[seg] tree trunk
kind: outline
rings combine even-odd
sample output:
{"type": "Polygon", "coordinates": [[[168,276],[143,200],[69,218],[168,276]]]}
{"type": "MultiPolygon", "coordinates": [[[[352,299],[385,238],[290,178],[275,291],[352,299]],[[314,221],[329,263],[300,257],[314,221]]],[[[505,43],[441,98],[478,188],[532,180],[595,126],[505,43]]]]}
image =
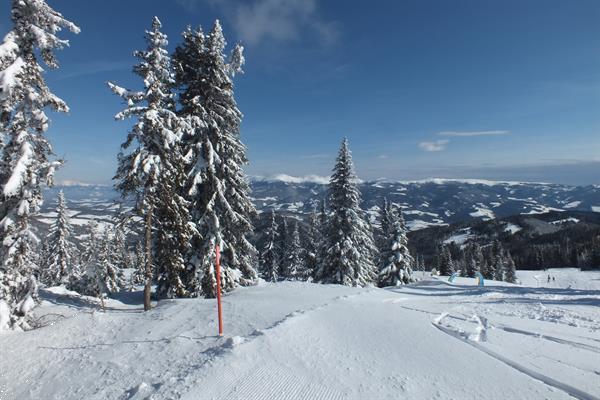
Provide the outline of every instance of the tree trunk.
{"type": "Polygon", "coordinates": [[[151,309],[151,288],[153,272],[152,269],[152,229],[153,209],[153,205],[150,205],[146,217],[145,237],[146,245],[146,267],[145,276],[144,299],[144,310],[147,311],[151,309]]]}

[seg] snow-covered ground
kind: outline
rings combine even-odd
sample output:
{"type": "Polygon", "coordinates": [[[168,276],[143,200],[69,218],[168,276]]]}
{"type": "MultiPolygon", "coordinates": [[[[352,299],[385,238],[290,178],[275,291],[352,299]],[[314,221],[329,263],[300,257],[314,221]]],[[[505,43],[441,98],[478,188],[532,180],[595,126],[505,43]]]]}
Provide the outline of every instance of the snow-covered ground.
{"type": "Polygon", "coordinates": [[[11,332],[0,335],[0,399],[433,399],[533,399],[600,398],[600,272],[581,272],[574,270],[523,271],[518,274],[524,286],[493,282],[480,289],[472,279],[458,278],[451,284],[443,278],[429,278],[411,286],[390,289],[360,288],[287,282],[240,289],[224,297],[225,337],[217,337],[215,300],[198,299],[162,301],[149,313],[141,311],[139,292],[127,293],[109,301],[107,312],[98,312],[93,300],[56,288],[43,291],[44,302],[36,314],[49,325],[31,332],[11,332]],[[556,277],[553,285],[537,281],[546,274],[556,277]]]}

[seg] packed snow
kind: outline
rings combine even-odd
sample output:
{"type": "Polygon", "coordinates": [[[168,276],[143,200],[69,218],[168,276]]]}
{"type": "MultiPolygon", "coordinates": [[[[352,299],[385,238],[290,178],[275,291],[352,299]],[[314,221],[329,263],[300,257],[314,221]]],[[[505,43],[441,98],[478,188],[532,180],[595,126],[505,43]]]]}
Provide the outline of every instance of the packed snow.
{"type": "Polygon", "coordinates": [[[433,278],[422,273],[423,280],[412,285],[389,289],[361,288],[295,282],[267,283],[240,289],[224,297],[225,337],[217,337],[216,301],[205,299],[162,300],[149,313],[142,312],[140,292],[123,293],[108,301],[106,312],[99,311],[96,300],[59,287],[42,290],[43,303],[36,311],[38,320],[47,326],[28,332],[4,332],[0,337],[3,355],[0,359],[0,397],[10,399],[201,399],[388,399],[407,398],[416,399],[599,398],[600,350],[600,272],[582,272],[573,269],[541,271],[518,271],[523,286],[491,281],[478,288],[472,278],[458,278],[450,284],[445,277],[433,278]],[[552,283],[544,279],[548,274],[556,279],[552,283]]]}

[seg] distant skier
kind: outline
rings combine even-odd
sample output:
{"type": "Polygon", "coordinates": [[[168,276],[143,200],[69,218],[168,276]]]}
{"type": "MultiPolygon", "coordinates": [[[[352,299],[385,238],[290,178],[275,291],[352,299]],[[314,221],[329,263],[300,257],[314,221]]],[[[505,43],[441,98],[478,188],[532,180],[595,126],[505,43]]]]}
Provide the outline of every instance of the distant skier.
{"type": "Polygon", "coordinates": [[[550,283],[551,278],[549,274],[547,278],[547,283],[550,283]]]}
{"type": "Polygon", "coordinates": [[[553,283],[555,282],[555,278],[553,275],[552,279],[553,283]]]}

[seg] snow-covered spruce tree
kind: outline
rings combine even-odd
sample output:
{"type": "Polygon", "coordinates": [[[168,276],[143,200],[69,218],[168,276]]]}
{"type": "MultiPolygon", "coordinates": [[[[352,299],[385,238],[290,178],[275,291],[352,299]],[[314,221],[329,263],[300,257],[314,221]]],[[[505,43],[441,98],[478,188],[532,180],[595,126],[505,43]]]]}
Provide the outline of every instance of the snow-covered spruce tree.
{"type": "Polygon", "coordinates": [[[439,263],[438,268],[440,275],[451,276],[455,271],[454,264],[449,248],[445,246],[441,248],[441,253],[438,260],[439,263]]]}
{"type": "Polygon", "coordinates": [[[319,216],[313,212],[308,216],[308,227],[304,233],[302,242],[304,249],[303,253],[304,265],[307,274],[306,279],[307,280],[315,275],[314,274],[317,269],[320,262],[320,239],[319,216]]]}
{"type": "Polygon", "coordinates": [[[483,261],[483,257],[480,246],[476,243],[470,243],[467,248],[465,254],[465,273],[467,277],[474,278],[479,271],[483,261]]]}
{"type": "Polygon", "coordinates": [[[326,244],[327,248],[325,257],[316,277],[321,283],[333,283],[354,286],[366,286],[375,282],[377,275],[376,267],[374,262],[377,252],[374,242],[371,226],[365,218],[364,213],[360,207],[361,198],[347,139],[343,139],[330,182],[329,193],[329,206],[332,214],[328,215],[326,244]]]}
{"type": "Polygon", "coordinates": [[[69,282],[70,276],[78,273],[78,268],[75,264],[76,259],[75,256],[77,250],[75,245],[71,241],[73,231],[69,221],[65,198],[62,189],[57,196],[56,219],[50,227],[49,232],[47,255],[48,258],[45,264],[45,269],[41,270],[42,282],[48,286],[54,286],[69,282]]]}
{"type": "Polygon", "coordinates": [[[78,34],[79,28],[64,18],[42,0],[13,0],[11,8],[12,29],[5,37],[0,47],[0,131],[4,137],[0,139],[0,308],[3,312],[1,329],[21,328],[29,329],[28,316],[37,299],[37,284],[34,276],[35,260],[31,247],[38,241],[31,229],[30,217],[38,212],[42,199],[41,184],[51,184],[54,170],[60,162],[50,160],[53,153],[50,144],[44,135],[50,124],[45,112],[47,108],[60,112],[68,112],[66,103],[53,94],[47,86],[43,76],[44,71],[39,61],[40,57],[49,69],[59,67],[53,51],[68,46],[68,41],[60,39],[56,34],[64,28],[78,34]]]}
{"type": "Polygon", "coordinates": [[[192,129],[185,139],[186,156],[190,162],[187,174],[190,179],[187,198],[190,203],[191,216],[198,230],[192,241],[193,245],[187,258],[191,273],[186,285],[191,295],[215,296],[216,281],[215,272],[215,246],[221,245],[221,282],[223,290],[229,291],[240,285],[250,285],[256,282],[257,274],[254,268],[257,252],[246,236],[253,230],[252,218],[257,214],[249,196],[250,188],[242,168],[247,163],[246,148],[241,142],[240,125],[242,117],[234,98],[233,76],[240,72],[244,62],[242,46],[235,46],[228,61],[224,53],[226,42],[218,19],[207,36],[199,29],[194,31],[188,28],[183,34],[183,43],[175,50],[174,63],[178,86],[180,90],[181,116],[187,119],[192,129]]]}
{"type": "Polygon", "coordinates": [[[507,282],[511,283],[515,283],[517,282],[516,273],[516,267],[513,258],[508,254],[506,261],[504,265],[504,280],[507,282]]]}
{"type": "MultiPolygon", "coordinates": [[[[407,284],[415,280],[412,275],[412,267],[415,262],[407,247],[408,243],[406,228],[401,209],[397,209],[392,205],[387,208],[385,215],[388,234],[387,243],[381,250],[378,283],[379,287],[391,286],[395,286],[403,284],[407,284]]],[[[381,221],[383,227],[384,221],[381,221]]]]}
{"type": "Polygon", "coordinates": [[[87,234],[86,232],[85,238],[82,242],[82,248],[79,263],[79,268],[76,273],[74,273],[69,276],[68,289],[76,291],[81,294],[89,294],[90,292],[89,287],[92,286],[91,277],[95,277],[96,266],[98,259],[100,236],[98,232],[98,223],[94,220],[90,220],[86,227],[87,234]]]}
{"type": "Polygon", "coordinates": [[[125,283],[123,273],[115,262],[114,255],[112,251],[111,236],[110,234],[115,232],[105,231],[102,235],[98,250],[98,261],[95,265],[99,267],[96,274],[97,277],[101,278],[101,284],[100,286],[102,293],[116,293],[125,287],[125,283]]]}
{"type": "Polygon", "coordinates": [[[380,228],[377,237],[377,245],[380,252],[380,256],[384,249],[387,247],[389,240],[391,234],[390,229],[392,221],[390,219],[390,206],[387,198],[384,198],[382,204],[379,208],[379,213],[378,217],[380,225],[380,228]]]}
{"type": "Polygon", "coordinates": [[[133,195],[136,199],[136,211],[143,217],[145,225],[146,260],[146,279],[144,293],[144,306],[146,310],[150,309],[150,294],[155,262],[158,266],[159,293],[171,297],[175,296],[182,297],[187,295],[182,276],[185,272],[183,255],[189,245],[190,229],[187,203],[180,194],[179,186],[183,186],[184,172],[184,162],[180,147],[181,134],[186,128],[184,120],[178,117],[175,111],[174,79],[172,74],[170,57],[166,49],[167,37],[161,31],[161,22],[155,17],[152,22],[152,29],[146,32],[147,50],[134,52],[140,61],[132,70],[144,81],[144,90],[137,92],[130,91],[111,83],[108,87],[127,102],[127,108],[115,116],[119,120],[131,118],[136,120],[122,147],[123,151],[119,155],[119,165],[115,178],[118,182],[116,186],[124,197],[133,195]],[[157,232],[159,237],[153,237],[153,228],[157,232]],[[155,238],[160,245],[154,248],[155,238]]]}
{"type": "Polygon", "coordinates": [[[286,279],[288,257],[290,244],[290,235],[288,223],[286,216],[282,216],[278,228],[278,241],[277,248],[278,246],[279,270],[279,279],[286,279]]]}
{"type": "Polygon", "coordinates": [[[312,276],[314,280],[321,270],[328,250],[327,245],[327,226],[328,218],[326,206],[326,201],[327,200],[323,199],[320,205],[320,209],[318,217],[318,221],[319,225],[318,229],[317,244],[318,248],[317,263],[314,270],[312,276]]]}
{"type": "Polygon", "coordinates": [[[130,260],[129,253],[127,248],[126,237],[123,224],[117,222],[112,230],[111,246],[112,254],[112,258],[115,265],[118,269],[122,270],[130,267],[130,260]]]}
{"type": "Polygon", "coordinates": [[[502,253],[499,253],[494,257],[492,266],[493,268],[493,279],[498,281],[502,281],[504,276],[504,259],[502,253]]]}
{"type": "Polygon", "coordinates": [[[274,211],[272,210],[270,214],[269,223],[265,235],[266,238],[263,250],[260,255],[260,272],[263,279],[270,282],[275,282],[278,280],[279,272],[279,253],[277,245],[278,243],[278,226],[276,220],[274,211]]]}
{"type": "Polygon", "coordinates": [[[307,280],[309,275],[308,271],[304,264],[302,254],[302,249],[297,221],[295,221],[289,237],[288,251],[284,265],[286,269],[285,278],[289,280],[307,280]]]}
{"type": "Polygon", "coordinates": [[[144,247],[141,240],[136,243],[134,262],[135,269],[131,276],[131,286],[141,285],[144,284],[145,280],[146,263],[144,247]]]}

